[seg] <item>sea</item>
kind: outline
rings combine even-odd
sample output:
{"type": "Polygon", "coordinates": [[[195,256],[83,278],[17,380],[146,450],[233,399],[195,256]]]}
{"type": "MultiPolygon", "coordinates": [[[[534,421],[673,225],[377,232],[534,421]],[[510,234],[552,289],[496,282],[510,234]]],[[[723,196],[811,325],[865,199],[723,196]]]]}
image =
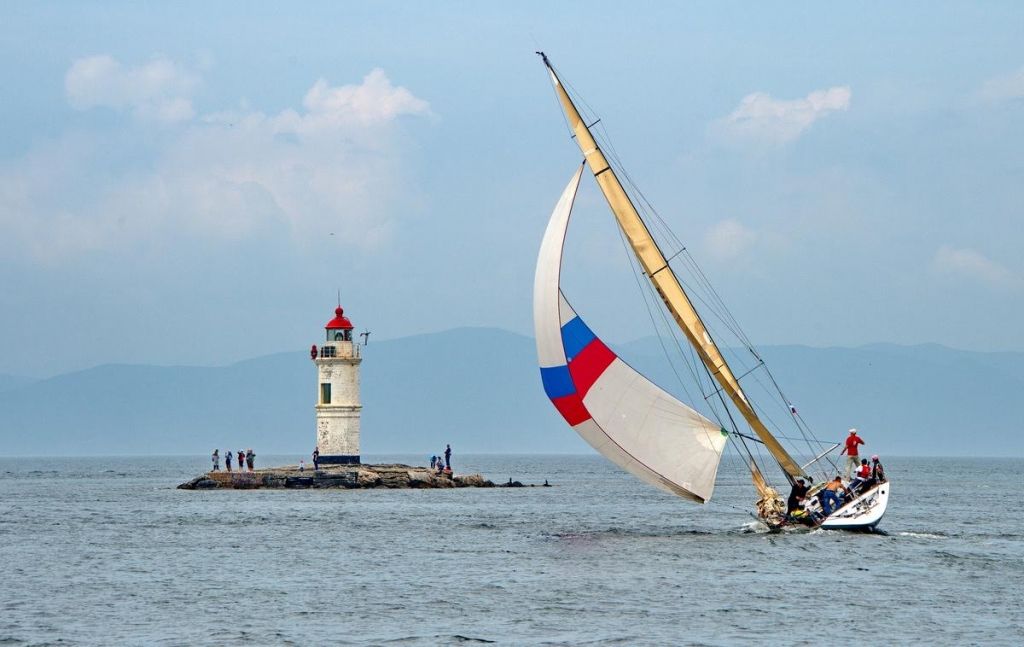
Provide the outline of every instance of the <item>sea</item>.
{"type": "MultiPolygon", "coordinates": [[[[724,462],[712,504],[696,505],[647,486],[596,455],[525,456],[455,455],[456,473],[479,473],[496,482],[520,481],[523,488],[423,490],[283,490],[185,491],[175,487],[209,468],[209,457],[0,458],[0,645],[665,645],[988,645],[1024,645],[1024,506],[1021,483],[1024,460],[1005,458],[883,458],[892,485],[889,510],[874,534],[821,530],[771,534],[752,519],[753,493],[745,472],[724,462]]],[[[364,456],[364,462],[424,465],[425,456],[364,456]]],[[[259,456],[258,466],[297,464],[300,456],[259,456]]]]}

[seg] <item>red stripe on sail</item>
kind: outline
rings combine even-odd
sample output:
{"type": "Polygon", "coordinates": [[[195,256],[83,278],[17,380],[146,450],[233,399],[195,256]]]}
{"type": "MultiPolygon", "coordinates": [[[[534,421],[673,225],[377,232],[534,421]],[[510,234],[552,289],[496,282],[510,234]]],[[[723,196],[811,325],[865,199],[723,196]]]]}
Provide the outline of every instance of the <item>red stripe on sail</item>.
{"type": "Polygon", "coordinates": [[[615,354],[603,344],[600,339],[595,338],[569,362],[568,367],[579,396],[584,397],[594,383],[607,368],[616,358],[615,354]]]}
{"type": "Polygon", "coordinates": [[[587,420],[591,419],[591,415],[582,402],[582,397],[577,393],[573,394],[551,399],[552,402],[568,423],[571,426],[575,426],[587,420]]]}

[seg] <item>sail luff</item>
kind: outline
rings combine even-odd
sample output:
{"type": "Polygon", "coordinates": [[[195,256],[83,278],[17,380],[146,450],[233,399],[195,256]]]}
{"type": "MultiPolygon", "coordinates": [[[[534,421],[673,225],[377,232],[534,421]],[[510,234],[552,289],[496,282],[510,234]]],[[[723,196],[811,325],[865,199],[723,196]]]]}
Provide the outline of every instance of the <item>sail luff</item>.
{"type": "Polygon", "coordinates": [[[711,373],[784,471],[792,477],[805,476],[804,471],[775,438],[759,418],[747,399],[738,381],[715,344],[667,261],[636,209],[546,57],[543,60],[550,74],[559,98],[579,146],[608,203],[627,238],[645,273],[654,285],[676,322],[711,373]]]}

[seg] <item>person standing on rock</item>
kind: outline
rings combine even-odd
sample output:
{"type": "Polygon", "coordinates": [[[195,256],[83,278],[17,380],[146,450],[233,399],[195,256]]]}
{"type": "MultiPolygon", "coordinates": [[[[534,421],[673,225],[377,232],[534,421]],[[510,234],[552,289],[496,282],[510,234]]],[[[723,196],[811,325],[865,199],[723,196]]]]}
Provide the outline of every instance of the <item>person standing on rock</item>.
{"type": "Polygon", "coordinates": [[[319,469],[319,458],[320,454],[317,446],[312,455],[313,463],[315,471],[319,469]]]}
{"type": "Polygon", "coordinates": [[[243,450],[239,450],[237,454],[237,463],[239,472],[244,472],[245,466],[245,453],[243,450]]]}
{"type": "Polygon", "coordinates": [[[232,472],[232,461],[233,455],[230,450],[225,452],[225,463],[227,472],[232,472]]]}
{"type": "Polygon", "coordinates": [[[215,449],[212,455],[213,471],[220,471],[219,464],[219,450],[215,449]]]}
{"type": "Polygon", "coordinates": [[[246,453],[246,462],[249,472],[253,471],[255,455],[253,451],[250,448],[246,453]]]}
{"type": "Polygon", "coordinates": [[[445,459],[445,468],[451,471],[451,464],[450,460],[451,456],[451,451],[450,444],[448,444],[444,453],[445,459]]]}

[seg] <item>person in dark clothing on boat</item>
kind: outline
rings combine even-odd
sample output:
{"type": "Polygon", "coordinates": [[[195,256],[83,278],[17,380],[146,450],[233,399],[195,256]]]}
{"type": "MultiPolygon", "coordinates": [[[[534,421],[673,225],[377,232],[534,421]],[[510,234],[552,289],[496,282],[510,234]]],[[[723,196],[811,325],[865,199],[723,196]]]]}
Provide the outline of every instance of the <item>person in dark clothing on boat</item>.
{"type": "Polygon", "coordinates": [[[882,464],[880,463],[878,455],[872,455],[872,476],[877,483],[883,483],[887,481],[882,464]]]}
{"type": "Polygon", "coordinates": [[[813,498],[805,498],[788,516],[791,521],[813,527],[819,523],[822,516],[813,509],[813,498]]]}
{"type": "Polygon", "coordinates": [[[791,513],[795,510],[797,510],[800,504],[805,498],[809,488],[805,483],[804,479],[798,478],[793,484],[791,492],[787,501],[787,513],[791,513]]]}

